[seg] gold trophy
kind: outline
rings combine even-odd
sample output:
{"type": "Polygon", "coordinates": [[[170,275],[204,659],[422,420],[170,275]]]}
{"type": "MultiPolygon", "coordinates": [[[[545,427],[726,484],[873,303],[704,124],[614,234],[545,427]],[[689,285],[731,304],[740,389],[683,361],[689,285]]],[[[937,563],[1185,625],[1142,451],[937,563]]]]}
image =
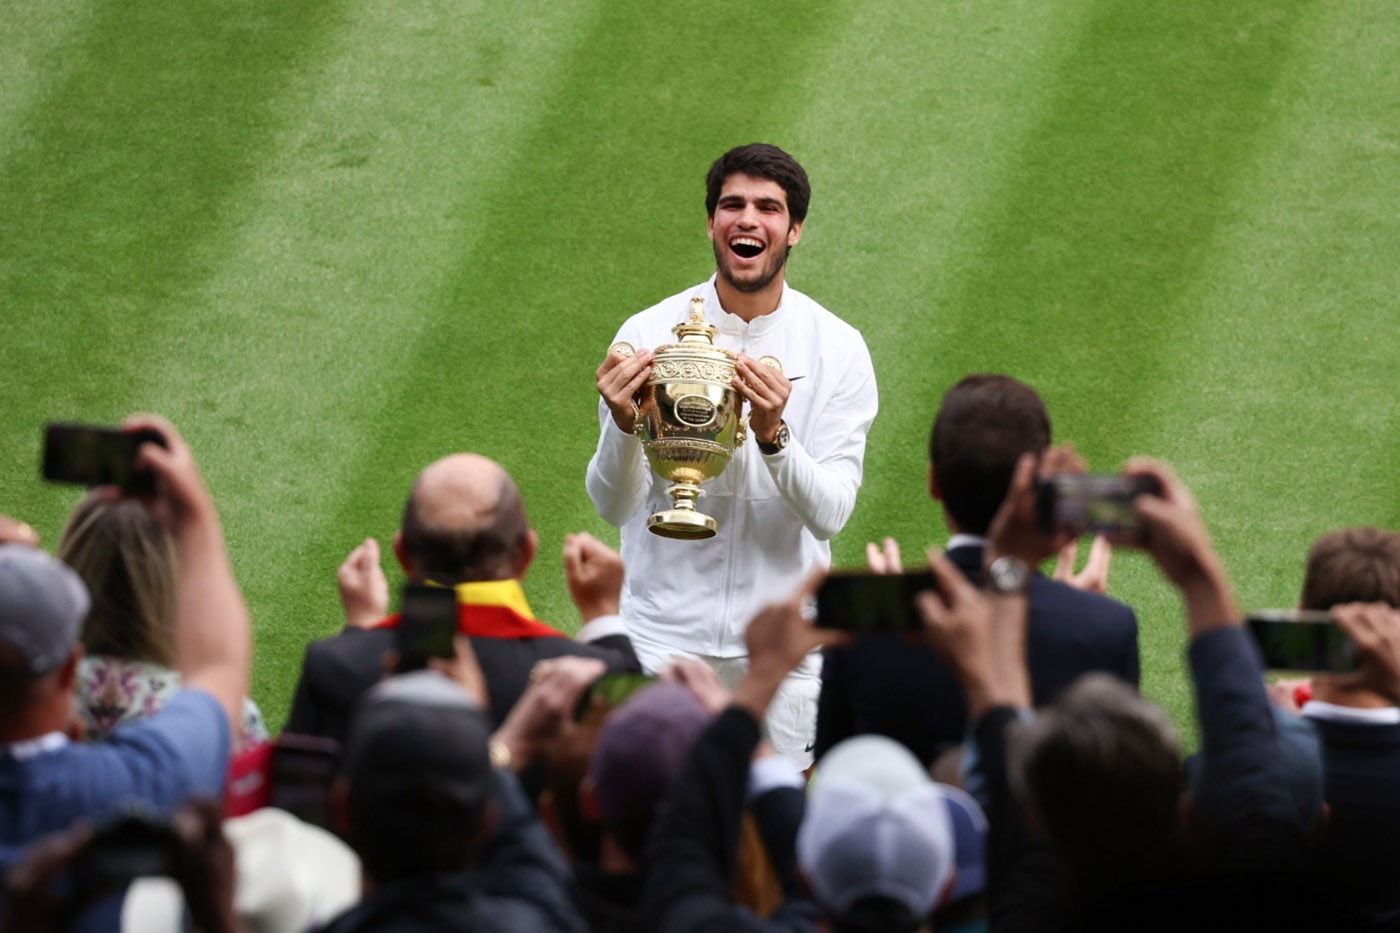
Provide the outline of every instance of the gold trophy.
{"type": "MultiPolygon", "coordinates": [[[[686,320],[672,329],[680,342],[659,347],[654,350],[650,377],[633,402],[636,413],[635,429],[654,472],[672,484],[667,490],[674,507],[650,515],[647,526],[652,533],[672,539],[705,539],[716,535],[717,521],[697,510],[696,501],[704,494],[702,485],[720,474],[731,460],[734,450],[746,440],[746,418],[740,419],[744,398],[731,383],[736,370],[736,355],[712,342],[719,329],[705,321],[704,298],[694,297],[686,320]]],[[[609,350],[630,356],[636,352],[630,344],[621,341],[609,350]]],[[[775,357],[765,356],[759,361],[782,370],[775,357]]]]}

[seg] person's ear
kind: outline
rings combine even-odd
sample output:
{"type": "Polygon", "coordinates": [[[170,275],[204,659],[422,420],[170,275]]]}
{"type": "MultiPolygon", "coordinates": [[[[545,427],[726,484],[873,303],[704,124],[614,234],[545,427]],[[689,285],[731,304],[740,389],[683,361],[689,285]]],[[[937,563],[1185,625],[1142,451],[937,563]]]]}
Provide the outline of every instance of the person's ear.
{"type": "Polygon", "coordinates": [[[396,558],[406,577],[410,580],[416,579],[414,571],[414,563],[404,544],[402,530],[395,532],[392,541],[391,546],[396,558]]]}
{"type": "Polygon", "coordinates": [[[512,563],[512,576],[517,579],[523,579],[532,563],[539,549],[539,536],[532,527],[527,533],[512,563]]]}
{"type": "Polygon", "coordinates": [[[937,479],[934,464],[930,463],[928,467],[928,486],[930,497],[936,501],[942,501],[942,494],[937,479]]]}
{"type": "Polygon", "coordinates": [[[85,654],[85,646],[80,642],[75,643],[68,656],[58,669],[55,685],[59,691],[68,691],[74,689],[76,682],[78,668],[85,654]]]}
{"type": "Polygon", "coordinates": [[[797,221],[791,224],[787,236],[787,244],[789,248],[795,247],[800,240],[804,221],[797,221]]]}

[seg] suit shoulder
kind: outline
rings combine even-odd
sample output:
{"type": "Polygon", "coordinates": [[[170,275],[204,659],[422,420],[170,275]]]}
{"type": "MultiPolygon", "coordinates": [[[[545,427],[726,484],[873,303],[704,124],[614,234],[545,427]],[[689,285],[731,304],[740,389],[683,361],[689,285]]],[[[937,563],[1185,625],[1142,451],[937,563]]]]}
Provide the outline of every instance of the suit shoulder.
{"type": "Polygon", "coordinates": [[[1033,580],[1034,598],[1047,603],[1058,611],[1071,612],[1092,619],[1131,625],[1135,627],[1137,622],[1134,610],[1125,603],[1108,596],[1079,589],[1057,580],[1037,575],[1033,580]]]}
{"type": "Polygon", "coordinates": [[[313,667],[337,666],[360,659],[369,655],[377,660],[383,651],[393,647],[394,637],[392,629],[347,629],[307,644],[304,666],[313,667]]]}

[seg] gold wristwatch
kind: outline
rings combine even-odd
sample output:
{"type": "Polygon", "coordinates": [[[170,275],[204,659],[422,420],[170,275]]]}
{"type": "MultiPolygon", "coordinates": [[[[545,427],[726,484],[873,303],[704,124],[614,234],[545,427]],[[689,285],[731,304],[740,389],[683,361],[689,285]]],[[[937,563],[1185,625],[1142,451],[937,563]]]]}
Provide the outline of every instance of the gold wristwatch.
{"type": "Polygon", "coordinates": [[[789,429],[785,421],[780,421],[772,443],[765,443],[756,439],[757,445],[761,452],[766,456],[777,454],[787,446],[791,438],[789,429]]]}

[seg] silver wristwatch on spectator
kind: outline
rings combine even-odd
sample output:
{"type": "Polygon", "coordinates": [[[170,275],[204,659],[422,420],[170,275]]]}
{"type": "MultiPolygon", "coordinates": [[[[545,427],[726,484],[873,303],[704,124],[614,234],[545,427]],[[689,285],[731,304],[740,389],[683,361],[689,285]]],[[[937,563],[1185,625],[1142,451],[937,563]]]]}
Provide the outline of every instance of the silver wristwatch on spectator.
{"type": "Polygon", "coordinates": [[[997,557],[985,570],[985,589],[992,594],[1010,596],[1025,595],[1031,573],[1025,562],[1017,558],[1009,556],[997,557]]]}

